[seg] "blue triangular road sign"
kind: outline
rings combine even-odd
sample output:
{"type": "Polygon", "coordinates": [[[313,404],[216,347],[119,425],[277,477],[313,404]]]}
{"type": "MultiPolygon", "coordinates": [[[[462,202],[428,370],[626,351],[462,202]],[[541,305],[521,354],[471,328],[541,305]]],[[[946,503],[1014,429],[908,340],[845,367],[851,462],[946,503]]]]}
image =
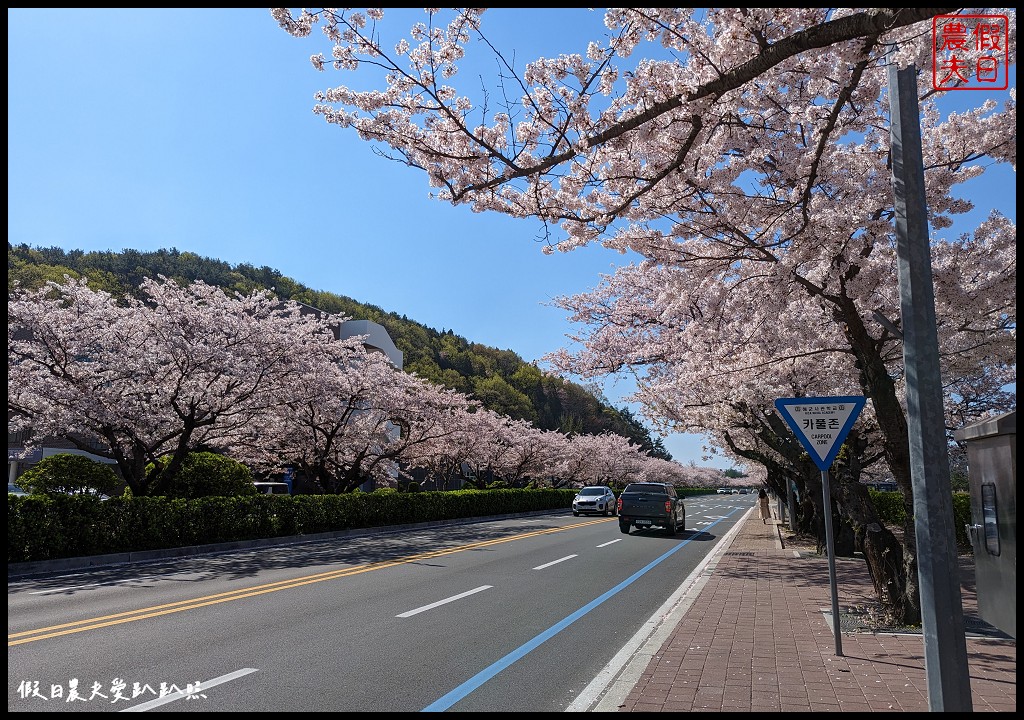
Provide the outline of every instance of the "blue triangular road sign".
{"type": "Polygon", "coordinates": [[[776,409],[788,424],[820,470],[825,471],[829,469],[849,432],[866,402],[865,397],[857,396],[842,397],[781,398],[775,400],[776,409]]]}

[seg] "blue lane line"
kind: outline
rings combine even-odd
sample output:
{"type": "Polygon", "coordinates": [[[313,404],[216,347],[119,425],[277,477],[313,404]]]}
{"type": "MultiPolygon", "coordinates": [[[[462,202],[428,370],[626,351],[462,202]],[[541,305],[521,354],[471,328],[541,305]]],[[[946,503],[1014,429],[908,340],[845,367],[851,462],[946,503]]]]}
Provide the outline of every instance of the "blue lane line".
{"type": "Polygon", "coordinates": [[[594,609],[626,588],[669,557],[687,545],[701,534],[734,514],[737,510],[733,510],[725,517],[717,520],[699,533],[679,544],[656,559],[608,591],[497,661],[451,691],[421,710],[421,712],[437,712],[446,710],[502,671],[594,609]]]}

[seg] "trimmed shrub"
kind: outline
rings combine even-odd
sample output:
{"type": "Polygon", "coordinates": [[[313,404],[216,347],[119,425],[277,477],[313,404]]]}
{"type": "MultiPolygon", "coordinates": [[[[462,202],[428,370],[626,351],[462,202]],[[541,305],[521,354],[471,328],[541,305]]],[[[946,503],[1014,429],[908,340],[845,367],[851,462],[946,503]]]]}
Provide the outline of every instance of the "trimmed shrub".
{"type": "Polygon", "coordinates": [[[245,464],[228,457],[210,452],[194,452],[188,454],[179,471],[172,481],[166,496],[174,498],[193,499],[204,497],[226,497],[257,494],[252,472],[245,464]]]}
{"type": "Polygon", "coordinates": [[[18,477],[18,485],[30,494],[49,495],[112,495],[119,484],[118,476],[108,465],[75,453],[61,453],[40,460],[18,477]]]}

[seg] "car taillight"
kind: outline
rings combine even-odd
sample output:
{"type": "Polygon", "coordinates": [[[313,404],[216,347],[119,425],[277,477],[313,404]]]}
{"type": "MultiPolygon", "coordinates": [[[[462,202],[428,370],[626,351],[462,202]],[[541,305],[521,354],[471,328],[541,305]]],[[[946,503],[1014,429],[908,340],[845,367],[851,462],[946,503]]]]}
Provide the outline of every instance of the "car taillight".
{"type": "Polygon", "coordinates": [[[671,501],[667,500],[665,503],[665,510],[666,514],[671,514],[672,508],[672,506],[671,501]]]}
{"type": "Polygon", "coordinates": [[[620,511],[621,511],[622,505],[622,500],[620,496],[617,501],[617,510],[620,511]]]}

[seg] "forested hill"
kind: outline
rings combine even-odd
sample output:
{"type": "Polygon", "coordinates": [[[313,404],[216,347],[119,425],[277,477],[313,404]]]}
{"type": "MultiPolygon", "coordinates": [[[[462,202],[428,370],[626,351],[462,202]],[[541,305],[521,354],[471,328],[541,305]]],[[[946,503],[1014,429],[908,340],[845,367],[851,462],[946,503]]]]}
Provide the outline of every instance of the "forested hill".
{"type": "Polygon", "coordinates": [[[38,287],[47,280],[62,281],[64,275],[87,277],[91,286],[122,296],[134,293],[143,279],[163,275],[185,285],[198,280],[227,290],[246,294],[258,289],[272,288],[279,299],[294,300],[354,319],[366,319],[384,326],[404,357],[404,370],[477,398],[491,410],[518,419],[527,419],[542,429],[573,433],[599,434],[608,431],[624,436],[657,458],[672,459],[660,439],[649,432],[627,408],[615,408],[583,386],[547,375],[511,350],[500,350],[470,341],[449,331],[441,332],[394,313],[333,293],[311,289],[271,268],[241,264],[233,266],[225,262],[177,250],[102,252],[65,251],[59,248],[37,248],[9,243],[8,289],[17,281],[24,287],[38,287]]]}

